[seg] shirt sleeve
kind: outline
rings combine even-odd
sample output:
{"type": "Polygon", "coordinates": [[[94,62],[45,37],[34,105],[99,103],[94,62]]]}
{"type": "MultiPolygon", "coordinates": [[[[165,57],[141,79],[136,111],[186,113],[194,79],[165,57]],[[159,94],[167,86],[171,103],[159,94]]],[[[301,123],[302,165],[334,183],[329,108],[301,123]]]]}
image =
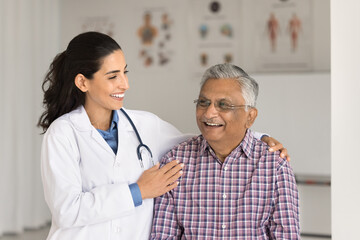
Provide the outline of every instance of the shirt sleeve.
{"type": "MultiPolygon", "coordinates": [[[[182,232],[182,228],[178,224],[176,213],[175,205],[175,201],[173,195],[173,190],[172,190],[159,197],[155,198],[154,203],[154,215],[152,229],[150,239],[157,239],[161,240],[166,239],[181,239],[182,232]]],[[[161,161],[161,166],[171,161],[169,155],[166,155],[161,161]]]]}
{"type": "Polygon", "coordinates": [[[66,228],[83,226],[102,222],[124,216],[135,208],[128,183],[106,184],[95,187],[88,191],[83,190],[81,173],[79,167],[80,156],[76,148],[76,143],[63,135],[46,133],[44,137],[42,146],[41,157],[41,170],[45,199],[50,209],[54,223],[61,228],[66,228]]]}
{"type": "Polygon", "coordinates": [[[270,219],[269,224],[271,239],[300,239],[299,212],[299,199],[298,192],[294,175],[289,163],[284,160],[283,165],[279,167],[277,171],[275,192],[274,197],[274,211],[270,219]]]}
{"type": "Polygon", "coordinates": [[[264,133],[253,131],[253,134],[256,139],[261,140],[262,137],[265,136],[271,136],[269,134],[265,133],[264,133]]]}
{"type": "Polygon", "coordinates": [[[169,192],[155,199],[154,213],[155,211],[152,228],[150,239],[180,239],[182,234],[181,227],[177,223],[173,197],[171,192],[169,192]]]}
{"type": "Polygon", "coordinates": [[[132,183],[134,184],[130,184],[129,186],[133,200],[135,207],[142,205],[142,197],[141,192],[137,183],[132,183]]]}

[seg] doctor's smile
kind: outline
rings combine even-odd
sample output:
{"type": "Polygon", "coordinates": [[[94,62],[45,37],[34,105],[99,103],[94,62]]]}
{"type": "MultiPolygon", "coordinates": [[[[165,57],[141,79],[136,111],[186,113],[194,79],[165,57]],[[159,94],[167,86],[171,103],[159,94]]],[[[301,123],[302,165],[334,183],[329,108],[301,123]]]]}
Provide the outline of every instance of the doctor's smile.
{"type": "Polygon", "coordinates": [[[121,94],[111,94],[110,96],[116,99],[117,100],[118,100],[122,101],[124,98],[125,94],[123,93],[121,94]]]}

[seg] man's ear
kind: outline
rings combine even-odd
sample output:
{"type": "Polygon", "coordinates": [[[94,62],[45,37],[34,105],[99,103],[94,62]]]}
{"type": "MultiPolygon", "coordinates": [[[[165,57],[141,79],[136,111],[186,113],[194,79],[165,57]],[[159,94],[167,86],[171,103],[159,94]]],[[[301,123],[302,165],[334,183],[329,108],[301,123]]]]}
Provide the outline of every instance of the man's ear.
{"type": "Polygon", "coordinates": [[[75,77],[74,82],[77,87],[78,88],[83,92],[87,92],[88,88],[87,87],[87,79],[84,75],[79,73],[75,77]]]}
{"type": "Polygon", "coordinates": [[[251,108],[247,111],[249,111],[248,113],[246,125],[246,128],[250,128],[253,124],[257,116],[258,112],[259,111],[255,108],[251,108]]]}

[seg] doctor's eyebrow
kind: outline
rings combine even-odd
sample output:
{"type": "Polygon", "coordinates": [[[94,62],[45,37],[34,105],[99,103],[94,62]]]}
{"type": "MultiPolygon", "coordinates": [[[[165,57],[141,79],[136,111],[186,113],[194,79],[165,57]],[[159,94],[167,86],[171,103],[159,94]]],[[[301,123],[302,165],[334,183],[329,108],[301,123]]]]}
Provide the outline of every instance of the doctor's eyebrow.
{"type": "MultiPolygon", "coordinates": [[[[114,71],[110,71],[106,73],[104,74],[106,75],[115,73],[122,72],[120,70],[112,70],[114,71]]],[[[127,64],[124,68],[124,71],[126,71],[126,69],[128,65],[127,64]]]]}

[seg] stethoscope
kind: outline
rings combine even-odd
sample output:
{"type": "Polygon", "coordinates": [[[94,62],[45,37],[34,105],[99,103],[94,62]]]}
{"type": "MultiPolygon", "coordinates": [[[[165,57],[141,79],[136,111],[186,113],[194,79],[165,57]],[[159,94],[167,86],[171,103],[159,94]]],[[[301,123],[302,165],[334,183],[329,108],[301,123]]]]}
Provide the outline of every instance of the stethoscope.
{"type": "Polygon", "coordinates": [[[120,109],[125,116],[135,132],[136,135],[139,142],[139,144],[137,148],[137,155],[142,169],[144,169],[144,166],[141,151],[142,153],[142,149],[146,149],[149,153],[151,157],[151,161],[154,166],[153,156],[151,151],[149,147],[143,143],[141,138],[133,122],[129,116],[122,107],[121,109],[120,109]]]}

